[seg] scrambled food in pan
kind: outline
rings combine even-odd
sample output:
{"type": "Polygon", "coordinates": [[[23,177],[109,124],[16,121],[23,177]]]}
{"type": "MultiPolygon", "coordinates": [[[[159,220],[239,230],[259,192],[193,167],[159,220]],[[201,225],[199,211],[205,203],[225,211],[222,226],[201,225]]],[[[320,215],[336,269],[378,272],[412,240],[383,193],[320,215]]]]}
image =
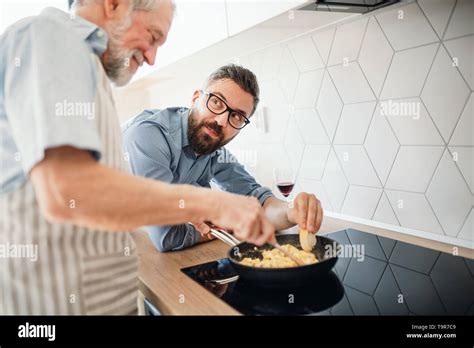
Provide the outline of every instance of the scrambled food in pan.
{"type": "MultiPolygon", "coordinates": [[[[255,258],[247,258],[242,259],[241,264],[254,267],[277,268],[282,268],[298,266],[295,262],[288,257],[283,254],[280,250],[276,249],[262,251],[263,259],[255,258]]],[[[292,245],[288,244],[285,244],[281,246],[291,254],[302,260],[306,264],[312,264],[318,262],[318,261],[315,255],[309,252],[298,249],[292,245]]]]}

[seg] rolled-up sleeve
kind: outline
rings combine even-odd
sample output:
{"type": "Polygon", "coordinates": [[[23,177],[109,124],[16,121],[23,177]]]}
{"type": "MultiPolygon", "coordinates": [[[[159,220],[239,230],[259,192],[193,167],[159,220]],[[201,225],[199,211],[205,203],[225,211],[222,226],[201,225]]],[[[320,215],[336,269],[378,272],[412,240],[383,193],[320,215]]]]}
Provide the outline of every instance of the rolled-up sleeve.
{"type": "Polygon", "coordinates": [[[4,57],[8,61],[5,67],[4,92],[4,104],[11,133],[20,156],[23,170],[28,173],[34,165],[42,160],[46,149],[66,145],[90,151],[96,159],[100,159],[101,143],[95,117],[96,79],[96,69],[91,58],[91,51],[82,39],[74,37],[69,37],[52,24],[45,21],[39,21],[24,30],[7,33],[8,42],[15,42],[5,47],[4,57]]]}
{"type": "Polygon", "coordinates": [[[179,225],[148,226],[145,227],[145,228],[154,246],[161,252],[181,250],[193,246],[201,240],[201,236],[199,232],[197,232],[193,226],[185,224],[179,225]]]}
{"type": "MultiPolygon", "coordinates": [[[[173,175],[170,168],[171,152],[170,148],[162,129],[155,125],[145,121],[134,124],[124,129],[123,136],[124,148],[130,160],[130,168],[134,174],[161,181],[168,183],[172,183],[173,175]]],[[[192,246],[201,240],[201,235],[193,226],[186,224],[178,225],[144,226],[155,247],[161,252],[175,250],[180,250],[192,246]]]]}
{"type": "Polygon", "coordinates": [[[273,196],[273,194],[269,188],[262,186],[256,182],[255,178],[250,174],[226,148],[220,148],[213,161],[213,182],[220,188],[225,191],[257,198],[262,205],[266,199],[273,196]]]}

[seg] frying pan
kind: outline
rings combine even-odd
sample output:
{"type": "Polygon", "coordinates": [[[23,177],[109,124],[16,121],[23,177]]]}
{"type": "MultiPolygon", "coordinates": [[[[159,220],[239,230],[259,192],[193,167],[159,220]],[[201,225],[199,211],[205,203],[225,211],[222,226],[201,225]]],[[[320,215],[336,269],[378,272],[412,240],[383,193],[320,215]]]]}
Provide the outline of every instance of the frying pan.
{"type": "MultiPolygon", "coordinates": [[[[327,276],[338,260],[337,254],[338,246],[337,242],[329,238],[321,236],[316,236],[317,240],[316,245],[311,252],[315,255],[319,262],[307,265],[283,268],[269,268],[248,266],[240,263],[245,257],[256,258],[262,258],[262,251],[274,249],[271,245],[267,244],[260,247],[250,243],[245,242],[241,242],[224,230],[215,227],[211,227],[211,234],[227,244],[231,247],[227,254],[227,256],[236,272],[243,281],[253,285],[265,287],[291,287],[305,285],[311,283],[316,284],[322,277],[327,276]],[[328,252],[327,250],[335,252],[328,252]]],[[[279,245],[290,244],[301,250],[298,234],[287,234],[285,235],[275,235],[279,245]]]]}

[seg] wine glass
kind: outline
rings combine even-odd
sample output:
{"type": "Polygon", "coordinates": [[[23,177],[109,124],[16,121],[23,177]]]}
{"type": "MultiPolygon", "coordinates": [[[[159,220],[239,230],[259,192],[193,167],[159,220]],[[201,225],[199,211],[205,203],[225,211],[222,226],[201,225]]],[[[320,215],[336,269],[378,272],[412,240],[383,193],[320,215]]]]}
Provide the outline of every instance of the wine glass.
{"type": "Polygon", "coordinates": [[[294,187],[295,183],[295,174],[293,170],[289,168],[273,168],[273,174],[275,182],[280,192],[285,198],[288,201],[290,201],[289,197],[294,187]]]}

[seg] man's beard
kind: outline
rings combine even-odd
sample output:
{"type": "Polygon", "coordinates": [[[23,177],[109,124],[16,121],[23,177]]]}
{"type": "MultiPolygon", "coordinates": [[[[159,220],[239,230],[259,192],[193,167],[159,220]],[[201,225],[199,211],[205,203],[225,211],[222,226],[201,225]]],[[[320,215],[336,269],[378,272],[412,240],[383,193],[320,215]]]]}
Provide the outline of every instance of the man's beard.
{"type": "Polygon", "coordinates": [[[107,26],[108,41],[107,56],[103,63],[104,68],[109,78],[118,86],[122,86],[128,83],[136,72],[130,69],[130,65],[132,58],[135,58],[140,66],[144,63],[144,57],[140,50],[133,50],[127,49],[122,46],[123,36],[131,25],[132,21],[130,15],[129,15],[128,19],[123,22],[118,24],[114,23],[107,26]]]}
{"type": "Polygon", "coordinates": [[[187,135],[189,143],[196,154],[203,155],[207,155],[212,153],[232,140],[233,137],[224,141],[224,134],[221,126],[218,125],[216,121],[210,122],[202,121],[198,123],[198,113],[196,109],[191,109],[189,114],[188,123],[188,131],[187,135]],[[206,133],[205,127],[208,127],[217,133],[218,137],[216,138],[206,133]]]}

